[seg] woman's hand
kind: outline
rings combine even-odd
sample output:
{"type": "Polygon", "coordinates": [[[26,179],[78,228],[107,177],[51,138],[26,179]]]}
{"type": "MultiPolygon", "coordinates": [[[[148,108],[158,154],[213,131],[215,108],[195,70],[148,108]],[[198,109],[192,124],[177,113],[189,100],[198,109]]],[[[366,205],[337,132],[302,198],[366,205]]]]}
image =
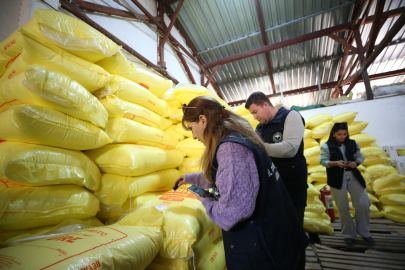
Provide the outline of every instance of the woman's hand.
{"type": "Polygon", "coordinates": [[[186,184],[185,178],[185,174],[181,175],[175,182],[175,185],[180,186],[184,184],[186,184]]]}
{"type": "Polygon", "coordinates": [[[195,194],[196,197],[201,203],[204,198],[199,196],[200,195],[195,194]]]}
{"type": "Polygon", "coordinates": [[[337,161],[337,166],[341,167],[339,168],[343,168],[347,167],[347,163],[346,165],[345,161],[341,160],[339,161],[337,161]]]}
{"type": "Polygon", "coordinates": [[[356,168],[357,166],[357,162],[350,162],[350,164],[348,166],[351,168],[356,168]]]}

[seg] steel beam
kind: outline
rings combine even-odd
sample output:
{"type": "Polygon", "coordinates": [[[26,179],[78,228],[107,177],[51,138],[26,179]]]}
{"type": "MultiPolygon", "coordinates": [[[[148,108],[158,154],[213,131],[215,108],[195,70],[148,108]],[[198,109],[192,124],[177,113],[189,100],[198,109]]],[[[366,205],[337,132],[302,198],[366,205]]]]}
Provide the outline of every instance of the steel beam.
{"type": "Polygon", "coordinates": [[[172,15],[171,21],[169,25],[166,30],[166,32],[163,38],[163,42],[162,40],[163,45],[164,45],[166,41],[169,36],[171,30],[176,20],[184,1],[185,0],[180,0],[180,1],[173,16],[172,15]]]}
{"type": "Polygon", "coordinates": [[[384,0],[376,0],[378,1],[376,5],[375,14],[371,31],[370,32],[369,41],[369,45],[366,51],[366,55],[369,56],[373,50],[377,36],[380,31],[382,24],[383,26],[382,15],[384,7],[386,1],[384,0]]]}
{"type": "Polygon", "coordinates": [[[210,83],[218,70],[219,66],[219,65],[215,67],[212,72],[208,78],[206,84],[205,82],[204,87],[207,87],[210,83]]]}

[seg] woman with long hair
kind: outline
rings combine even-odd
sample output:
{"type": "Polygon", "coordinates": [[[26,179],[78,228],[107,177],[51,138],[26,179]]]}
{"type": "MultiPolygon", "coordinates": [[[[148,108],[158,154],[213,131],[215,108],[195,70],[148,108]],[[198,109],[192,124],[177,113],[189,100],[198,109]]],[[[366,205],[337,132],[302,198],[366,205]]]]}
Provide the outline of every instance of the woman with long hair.
{"type": "Polygon", "coordinates": [[[360,172],[357,168],[365,159],[360,150],[359,144],[355,141],[350,139],[349,136],[347,123],[335,123],[331,131],[328,141],[321,146],[320,164],[326,167],[327,175],[327,183],[330,187],[331,191],[339,212],[342,234],[347,245],[352,245],[354,244],[357,233],[369,244],[374,244],[374,240],[371,236],[368,226],[370,221],[370,208],[371,203],[366,190],[366,184],[364,179],[360,172]],[[355,210],[355,218],[356,224],[354,224],[350,214],[350,210],[347,192],[349,192],[351,197],[352,203],[355,210]]]}
{"type": "Polygon", "coordinates": [[[192,131],[194,139],[201,141],[206,147],[200,162],[204,173],[185,174],[179,177],[175,184],[194,184],[205,189],[212,188],[215,198],[197,196],[204,206],[208,215],[214,223],[223,229],[223,237],[227,269],[305,269],[305,249],[308,244],[308,240],[297,216],[290,198],[278,173],[270,158],[260,137],[255,133],[247,120],[226,109],[217,101],[213,98],[208,96],[195,97],[188,105],[183,105],[184,116],[182,121],[184,129],[192,131]]]}

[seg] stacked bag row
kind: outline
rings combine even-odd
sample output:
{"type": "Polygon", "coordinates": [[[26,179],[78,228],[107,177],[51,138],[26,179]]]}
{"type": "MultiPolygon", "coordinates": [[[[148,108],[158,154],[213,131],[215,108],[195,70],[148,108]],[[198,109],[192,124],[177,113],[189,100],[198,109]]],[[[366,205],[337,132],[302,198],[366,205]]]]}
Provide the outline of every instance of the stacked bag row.
{"type": "MultiPolygon", "coordinates": [[[[24,269],[41,268],[63,268],[144,269],[156,255],[163,244],[163,214],[155,208],[145,208],[123,218],[116,224],[105,226],[95,217],[99,210],[100,202],[96,195],[101,189],[103,181],[99,170],[100,166],[81,151],[90,150],[88,155],[96,159],[97,153],[91,152],[106,146],[114,146],[118,139],[109,133],[110,118],[119,118],[110,111],[119,115],[123,106],[112,96],[109,108],[92,93],[115,85],[118,79],[96,63],[119,54],[119,46],[85,23],[60,13],[48,10],[36,10],[34,18],[2,43],[4,50],[17,52],[16,56],[4,57],[5,52],[0,52],[0,65],[7,64],[1,67],[0,90],[0,175],[0,240],[2,246],[18,245],[18,247],[0,249],[1,258],[8,258],[0,262],[0,267],[24,269]]],[[[145,94],[151,91],[164,92],[172,85],[170,81],[160,78],[150,71],[138,69],[131,63],[131,71],[125,75],[150,84],[145,84],[145,94]]],[[[155,156],[167,152],[159,148],[143,146],[155,156]]],[[[168,167],[177,167],[181,162],[181,154],[178,150],[178,158],[168,167]]],[[[156,166],[143,171],[142,175],[157,170],[156,166]]],[[[145,123],[151,126],[156,117],[151,121],[148,117],[145,123]]]]}

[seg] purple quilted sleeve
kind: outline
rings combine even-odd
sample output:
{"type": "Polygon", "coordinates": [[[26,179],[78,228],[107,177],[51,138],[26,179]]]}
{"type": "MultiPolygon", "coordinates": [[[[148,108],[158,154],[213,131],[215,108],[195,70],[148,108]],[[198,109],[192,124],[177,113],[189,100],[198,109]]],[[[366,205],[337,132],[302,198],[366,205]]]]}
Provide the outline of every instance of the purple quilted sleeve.
{"type": "Polygon", "coordinates": [[[218,169],[216,179],[216,184],[220,192],[221,198],[217,201],[210,198],[205,198],[202,202],[208,215],[214,223],[226,231],[230,230],[234,226],[239,222],[248,218],[253,214],[260,183],[257,169],[253,154],[249,149],[244,146],[237,143],[227,142],[220,145],[217,153],[218,169]]]}

